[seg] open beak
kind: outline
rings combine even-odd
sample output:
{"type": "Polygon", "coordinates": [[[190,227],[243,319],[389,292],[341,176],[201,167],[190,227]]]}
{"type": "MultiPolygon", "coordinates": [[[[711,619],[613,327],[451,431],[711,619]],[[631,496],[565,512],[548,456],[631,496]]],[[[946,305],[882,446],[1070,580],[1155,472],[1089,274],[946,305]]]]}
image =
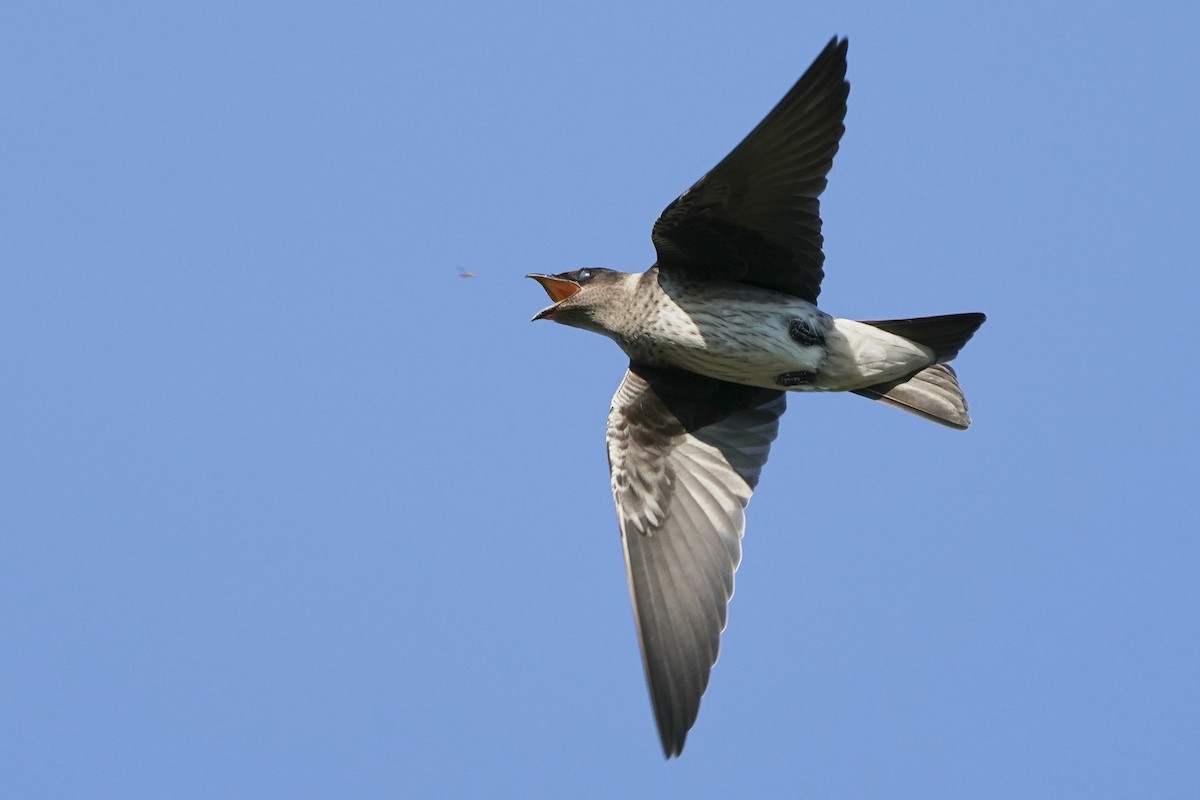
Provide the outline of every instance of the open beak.
{"type": "Polygon", "coordinates": [[[535,321],[539,319],[552,319],[558,304],[580,291],[580,283],[544,274],[530,274],[525,277],[536,279],[552,300],[554,304],[542,310],[531,319],[535,321]]]}

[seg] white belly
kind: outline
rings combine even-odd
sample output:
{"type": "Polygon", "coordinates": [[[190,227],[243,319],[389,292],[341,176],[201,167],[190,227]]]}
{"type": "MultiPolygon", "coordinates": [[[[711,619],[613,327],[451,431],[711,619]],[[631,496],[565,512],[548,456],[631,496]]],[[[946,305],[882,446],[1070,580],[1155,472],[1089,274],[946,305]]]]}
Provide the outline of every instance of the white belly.
{"type": "MultiPolygon", "coordinates": [[[[819,372],[825,360],[825,347],[804,346],[791,337],[788,330],[793,319],[802,318],[818,330],[826,330],[833,320],[810,303],[771,292],[738,287],[726,296],[707,296],[704,302],[690,302],[688,297],[675,297],[675,308],[660,308],[648,328],[649,338],[653,340],[653,360],[723,380],[750,385],[777,388],[776,376],[788,372],[819,372]]],[[[630,350],[631,357],[643,355],[630,350]]]]}
{"type": "MultiPolygon", "coordinates": [[[[678,312],[658,313],[653,326],[654,361],[679,367],[707,376],[736,383],[778,389],[777,377],[785,373],[810,372],[816,375],[811,384],[788,387],[792,391],[843,391],[865,387],[902,377],[935,362],[934,353],[927,348],[868,325],[851,320],[833,318],[806,301],[762,290],[745,291],[740,289],[716,300],[708,296],[703,303],[689,303],[687,297],[675,297],[678,312]],[[792,337],[788,331],[794,319],[800,319],[826,336],[824,345],[805,346],[792,337]]],[[[630,350],[632,357],[648,355],[630,350]]]]}

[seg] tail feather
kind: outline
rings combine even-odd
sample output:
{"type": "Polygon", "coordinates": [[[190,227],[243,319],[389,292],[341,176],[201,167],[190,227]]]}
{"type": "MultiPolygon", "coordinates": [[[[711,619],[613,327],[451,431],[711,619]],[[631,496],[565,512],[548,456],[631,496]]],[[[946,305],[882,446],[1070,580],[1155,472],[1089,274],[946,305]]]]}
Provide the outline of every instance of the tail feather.
{"type": "Polygon", "coordinates": [[[968,405],[958,383],[954,370],[946,364],[934,364],[904,378],[856,390],[856,394],[886,403],[947,426],[962,430],[967,429],[971,422],[968,412],[968,405]]]}
{"type": "Polygon", "coordinates": [[[961,313],[941,316],[877,321],[868,321],[864,323],[925,346],[934,350],[939,364],[952,360],[987,318],[981,313],[961,313]]]}

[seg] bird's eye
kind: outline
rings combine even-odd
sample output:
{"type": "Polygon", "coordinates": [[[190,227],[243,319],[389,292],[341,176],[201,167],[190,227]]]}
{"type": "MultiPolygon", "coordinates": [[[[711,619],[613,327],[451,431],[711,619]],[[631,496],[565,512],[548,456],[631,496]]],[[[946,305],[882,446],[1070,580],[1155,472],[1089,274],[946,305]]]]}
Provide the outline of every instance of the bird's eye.
{"type": "Polygon", "coordinates": [[[586,281],[592,277],[592,272],[587,269],[582,269],[577,272],[578,278],[582,281],[586,281]]]}

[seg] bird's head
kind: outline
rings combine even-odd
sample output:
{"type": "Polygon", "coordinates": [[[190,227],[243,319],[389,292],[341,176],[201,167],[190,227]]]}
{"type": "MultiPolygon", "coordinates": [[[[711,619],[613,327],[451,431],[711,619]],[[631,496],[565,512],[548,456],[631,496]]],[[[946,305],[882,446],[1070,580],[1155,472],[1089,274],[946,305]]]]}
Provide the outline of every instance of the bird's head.
{"type": "Polygon", "coordinates": [[[537,280],[554,303],[533,316],[533,320],[549,319],[562,324],[594,331],[612,336],[616,329],[616,323],[626,309],[633,275],[603,268],[588,268],[553,275],[533,274],[525,276],[537,280]]]}

